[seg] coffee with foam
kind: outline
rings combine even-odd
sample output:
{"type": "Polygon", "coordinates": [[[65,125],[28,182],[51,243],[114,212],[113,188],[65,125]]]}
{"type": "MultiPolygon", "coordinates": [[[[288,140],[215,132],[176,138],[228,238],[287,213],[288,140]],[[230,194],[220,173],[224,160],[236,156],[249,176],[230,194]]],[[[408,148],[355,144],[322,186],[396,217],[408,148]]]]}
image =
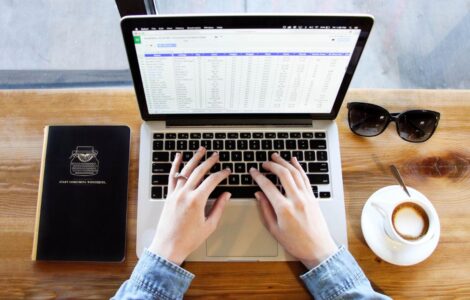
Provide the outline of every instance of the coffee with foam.
{"type": "Polygon", "coordinates": [[[428,216],[426,212],[422,207],[415,203],[411,202],[404,202],[395,207],[392,214],[392,220],[393,226],[395,230],[403,239],[410,240],[417,240],[426,235],[429,228],[429,220],[428,216]]]}

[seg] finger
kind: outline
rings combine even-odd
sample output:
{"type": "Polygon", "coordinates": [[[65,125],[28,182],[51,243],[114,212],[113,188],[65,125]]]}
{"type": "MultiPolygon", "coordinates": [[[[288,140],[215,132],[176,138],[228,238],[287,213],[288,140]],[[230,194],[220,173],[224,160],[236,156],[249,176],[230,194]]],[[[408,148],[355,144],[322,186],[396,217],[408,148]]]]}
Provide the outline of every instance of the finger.
{"type": "Polygon", "coordinates": [[[277,217],[273,208],[269,200],[263,192],[256,192],[255,194],[255,198],[257,199],[260,204],[261,212],[261,219],[265,226],[274,236],[276,238],[278,230],[277,217]]]}
{"type": "Polygon", "coordinates": [[[253,168],[249,170],[252,177],[270,201],[276,211],[279,206],[286,200],[285,198],[272,182],[257,170],[253,168]]]}
{"type": "Polygon", "coordinates": [[[298,161],[297,158],[293,157],[291,160],[291,161],[293,165],[299,172],[303,180],[305,188],[311,192],[313,195],[313,193],[310,182],[304,170],[298,161]]]}
{"type": "Polygon", "coordinates": [[[206,222],[209,226],[209,230],[211,234],[216,228],[219,223],[223,213],[226,204],[229,200],[231,196],[230,192],[225,192],[220,195],[214,203],[208,216],[206,222]]]}
{"type": "Polygon", "coordinates": [[[219,154],[215,151],[206,161],[201,164],[192,172],[186,185],[189,189],[193,189],[198,186],[203,179],[205,174],[207,174],[209,171],[213,166],[213,165],[219,161],[219,154]]]}
{"type": "MultiPolygon", "coordinates": [[[[180,173],[188,178],[190,177],[193,171],[198,165],[201,159],[204,157],[206,150],[204,147],[200,147],[193,156],[189,162],[185,165],[183,169],[180,173]]],[[[177,182],[176,186],[177,188],[185,184],[186,180],[180,178],[177,182]]]]}
{"type": "MultiPolygon", "coordinates": [[[[289,170],[283,166],[275,162],[268,161],[263,163],[263,168],[273,173],[279,178],[288,198],[294,199],[294,195],[296,195],[298,191],[298,188],[289,170]]],[[[267,195],[268,197],[269,199],[269,195],[267,195]]]]}
{"type": "Polygon", "coordinates": [[[181,153],[177,152],[179,153],[176,153],[175,158],[172,164],[169,175],[168,194],[171,194],[174,190],[176,186],[177,180],[175,177],[175,176],[178,171],[179,170],[182,159],[181,153]]]}
{"type": "Polygon", "coordinates": [[[217,186],[221,182],[227,178],[230,175],[231,171],[230,169],[225,169],[210,175],[207,179],[203,181],[195,191],[199,194],[201,199],[205,199],[206,202],[208,198],[217,186]]]}
{"type": "Polygon", "coordinates": [[[304,183],[302,178],[297,169],[291,164],[285,160],[277,153],[273,153],[271,157],[273,161],[283,166],[289,170],[298,188],[302,188],[304,187],[304,183]]]}

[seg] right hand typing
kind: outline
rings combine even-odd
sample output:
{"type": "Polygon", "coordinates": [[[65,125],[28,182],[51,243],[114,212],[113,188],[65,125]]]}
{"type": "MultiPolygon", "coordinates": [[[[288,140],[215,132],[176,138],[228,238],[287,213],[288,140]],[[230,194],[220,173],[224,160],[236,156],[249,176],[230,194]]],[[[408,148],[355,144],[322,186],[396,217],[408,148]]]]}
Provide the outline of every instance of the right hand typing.
{"type": "Polygon", "coordinates": [[[318,202],[313,193],[307,176],[295,157],[289,163],[276,153],[273,153],[271,161],[263,163],[263,168],[278,176],[285,191],[285,196],[277,189],[273,183],[257,170],[253,168],[249,172],[263,192],[258,192],[254,195],[260,204],[262,219],[266,227],[284,248],[293,256],[299,259],[310,270],[338,250],[330,234],[318,202]]]}

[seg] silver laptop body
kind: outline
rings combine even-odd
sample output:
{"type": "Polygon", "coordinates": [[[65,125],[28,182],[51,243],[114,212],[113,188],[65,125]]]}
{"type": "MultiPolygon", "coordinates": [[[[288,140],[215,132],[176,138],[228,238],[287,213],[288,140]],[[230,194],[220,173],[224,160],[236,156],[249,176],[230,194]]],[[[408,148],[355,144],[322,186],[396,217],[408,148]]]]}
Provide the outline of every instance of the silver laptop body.
{"type": "MultiPolygon", "coordinates": [[[[337,243],[347,246],[346,222],[338,131],[335,120],[373,23],[372,17],[364,15],[267,15],[181,15],[125,17],[120,21],[143,122],[141,127],[140,142],[137,220],[137,256],[151,243],[165,202],[165,169],[176,151],[190,153],[209,138],[212,149],[216,144],[215,137],[223,137],[222,147],[211,151],[225,151],[228,155],[227,163],[241,168],[240,175],[227,185],[236,191],[244,190],[247,171],[254,153],[263,152],[269,156],[270,150],[283,152],[288,157],[300,154],[312,180],[319,180],[313,186],[331,233],[337,243]],[[286,147],[276,149],[264,148],[272,143],[286,147]],[[225,142],[231,136],[235,142],[225,142]],[[244,151],[254,152],[246,156],[244,151]]],[[[278,261],[295,260],[277,242],[262,225],[255,197],[242,195],[232,199],[227,206],[217,230],[189,257],[188,261],[278,261]]],[[[212,205],[214,199],[209,199],[207,208],[212,205]]]]}

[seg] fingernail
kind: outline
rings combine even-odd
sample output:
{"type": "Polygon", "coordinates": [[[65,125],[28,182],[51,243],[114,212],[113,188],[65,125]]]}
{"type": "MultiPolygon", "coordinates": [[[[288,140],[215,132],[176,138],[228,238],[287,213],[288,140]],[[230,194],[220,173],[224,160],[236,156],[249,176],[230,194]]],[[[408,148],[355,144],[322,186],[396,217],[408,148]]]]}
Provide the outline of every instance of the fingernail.
{"type": "Polygon", "coordinates": [[[216,156],[220,154],[217,152],[213,152],[211,156],[216,156]]]}
{"type": "Polygon", "coordinates": [[[292,157],[293,161],[297,162],[297,158],[294,156],[292,157]]]}
{"type": "Polygon", "coordinates": [[[279,156],[278,152],[276,152],[272,154],[272,156],[277,157],[279,156]]]}
{"type": "Polygon", "coordinates": [[[198,150],[199,151],[203,151],[205,148],[202,146],[200,146],[198,150]]]}
{"type": "Polygon", "coordinates": [[[231,173],[231,169],[229,168],[224,169],[229,172],[230,173],[231,173]]]}
{"type": "Polygon", "coordinates": [[[257,170],[253,167],[251,167],[249,171],[250,173],[255,171],[257,170]]]}
{"type": "Polygon", "coordinates": [[[256,199],[259,200],[259,192],[257,192],[254,194],[256,199]]]}
{"type": "Polygon", "coordinates": [[[228,194],[227,199],[229,200],[231,197],[232,195],[229,191],[228,194]]]}
{"type": "Polygon", "coordinates": [[[179,152],[178,151],[175,155],[175,159],[178,159],[180,157],[181,153],[179,152]]]}

